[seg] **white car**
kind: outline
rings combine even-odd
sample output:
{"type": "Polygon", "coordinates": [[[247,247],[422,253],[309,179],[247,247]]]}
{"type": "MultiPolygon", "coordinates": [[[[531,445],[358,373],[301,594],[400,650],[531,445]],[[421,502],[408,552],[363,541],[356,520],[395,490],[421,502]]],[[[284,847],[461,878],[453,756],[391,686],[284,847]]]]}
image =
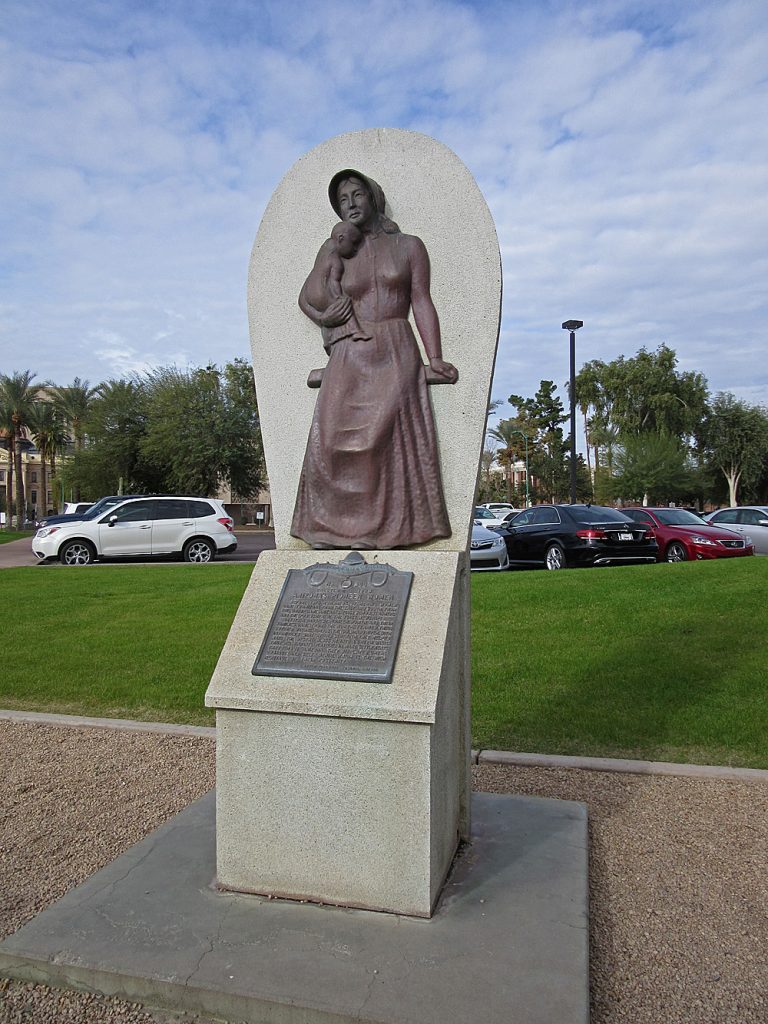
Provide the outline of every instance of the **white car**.
{"type": "Polygon", "coordinates": [[[509,568],[509,558],[507,548],[503,537],[493,531],[481,526],[473,524],[470,545],[470,570],[486,571],[491,570],[499,571],[509,568]]]}
{"type": "Polygon", "coordinates": [[[237,542],[233,532],[234,523],[219,500],[192,496],[158,496],[149,498],[132,498],[113,506],[92,520],[79,520],[70,524],[61,522],[38,530],[32,541],[33,552],[41,562],[57,559],[64,565],[86,565],[97,559],[179,555],[187,562],[211,562],[218,554],[236,550],[237,542]]]}
{"type": "Polygon", "coordinates": [[[499,518],[504,516],[513,511],[518,511],[513,505],[507,502],[488,502],[479,507],[486,508],[499,518]]]}
{"type": "Polygon", "coordinates": [[[768,555],[768,506],[754,505],[752,506],[740,506],[717,510],[704,516],[705,521],[713,526],[723,527],[729,530],[735,531],[751,539],[756,554],[768,555]]]}
{"type": "Polygon", "coordinates": [[[475,525],[481,525],[487,528],[494,529],[506,524],[505,522],[508,516],[512,515],[516,515],[519,510],[515,510],[510,506],[498,507],[493,510],[485,506],[477,506],[474,510],[473,521],[475,525]]]}

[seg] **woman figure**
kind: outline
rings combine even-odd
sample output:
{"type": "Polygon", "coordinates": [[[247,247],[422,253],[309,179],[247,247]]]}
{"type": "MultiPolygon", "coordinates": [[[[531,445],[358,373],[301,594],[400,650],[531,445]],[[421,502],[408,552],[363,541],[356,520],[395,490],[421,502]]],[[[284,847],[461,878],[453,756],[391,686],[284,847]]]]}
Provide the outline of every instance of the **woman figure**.
{"type": "Polygon", "coordinates": [[[404,234],[384,214],[385,196],[377,182],[350,168],[334,175],[329,187],[330,203],[340,219],[355,226],[363,236],[355,254],[344,262],[342,294],[321,311],[309,303],[304,288],[298,302],[303,312],[321,328],[336,328],[354,315],[370,341],[339,340],[331,347],[317,402],[300,479],[291,533],[318,548],[404,548],[451,535],[444,501],[435,428],[420,351],[407,318],[411,308],[433,372],[451,384],[459,378],[455,367],[442,359],[439,321],[430,294],[429,258],[420,238],[404,234]]]}

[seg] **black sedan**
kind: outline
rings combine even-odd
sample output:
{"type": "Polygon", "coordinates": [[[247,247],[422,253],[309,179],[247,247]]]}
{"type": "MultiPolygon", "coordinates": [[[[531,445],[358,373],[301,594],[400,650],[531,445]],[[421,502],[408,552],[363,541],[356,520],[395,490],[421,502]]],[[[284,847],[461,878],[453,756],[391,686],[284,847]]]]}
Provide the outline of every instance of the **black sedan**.
{"type": "Polygon", "coordinates": [[[633,521],[617,510],[595,505],[557,504],[535,506],[520,513],[509,527],[497,530],[505,539],[511,565],[526,566],[543,566],[550,570],[570,567],[632,563],[655,562],[658,548],[652,530],[633,521]]]}

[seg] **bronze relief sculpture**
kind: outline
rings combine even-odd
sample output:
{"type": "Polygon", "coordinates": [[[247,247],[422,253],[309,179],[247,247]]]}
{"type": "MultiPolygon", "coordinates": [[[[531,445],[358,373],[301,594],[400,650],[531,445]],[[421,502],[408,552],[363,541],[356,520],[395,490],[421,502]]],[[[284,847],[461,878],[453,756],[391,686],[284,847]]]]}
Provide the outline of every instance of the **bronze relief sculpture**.
{"type": "Polygon", "coordinates": [[[347,169],[334,174],[329,186],[330,203],[341,220],[322,247],[298,299],[301,310],[321,329],[329,360],[324,370],[300,478],[291,534],[318,548],[386,549],[412,546],[452,535],[443,494],[436,431],[426,383],[456,383],[458,370],[442,358],[440,324],[430,293],[430,260],[421,238],[403,233],[385,214],[385,196],[379,184],[356,170],[347,169]],[[426,368],[407,316],[411,310],[430,363],[426,368]]]}

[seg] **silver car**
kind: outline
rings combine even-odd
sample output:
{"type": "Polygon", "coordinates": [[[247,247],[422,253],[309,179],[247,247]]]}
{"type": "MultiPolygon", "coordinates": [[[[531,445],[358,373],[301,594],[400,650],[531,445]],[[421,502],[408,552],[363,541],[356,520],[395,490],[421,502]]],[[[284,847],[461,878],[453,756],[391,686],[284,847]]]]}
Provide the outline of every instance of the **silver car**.
{"type": "Polygon", "coordinates": [[[509,568],[509,559],[507,549],[504,539],[497,533],[482,526],[475,524],[472,528],[470,547],[470,570],[486,571],[491,570],[499,571],[509,568]]]}
{"type": "Polygon", "coordinates": [[[705,515],[704,519],[710,524],[724,527],[751,538],[756,554],[768,555],[768,506],[742,506],[723,509],[705,515]]]}

